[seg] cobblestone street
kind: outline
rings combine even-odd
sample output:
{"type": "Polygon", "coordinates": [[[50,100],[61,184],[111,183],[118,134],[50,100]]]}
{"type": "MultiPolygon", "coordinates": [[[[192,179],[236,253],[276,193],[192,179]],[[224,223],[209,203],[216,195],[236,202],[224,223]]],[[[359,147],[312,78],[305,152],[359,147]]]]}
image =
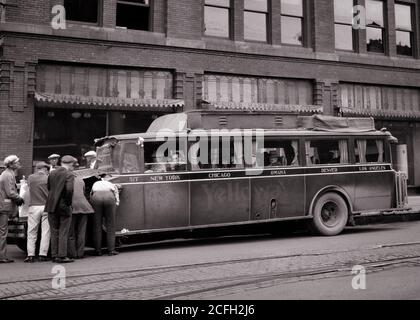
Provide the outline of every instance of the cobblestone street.
{"type": "MultiPolygon", "coordinates": [[[[122,253],[115,257],[88,257],[72,264],[64,265],[66,273],[66,289],[52,290],[53,276],[52,269],[55,265],[49,262],[29,264],[22,263],[24,255],[10,245],[9,250],[16,263],[0,266],[0,299],[231,299],[315,298],[324,297],[326,292],[313,290],[318,281],[336,281],[342,279],[339,283],[342,288],[328,288],[329,293],[342,292],[344,296],[335,296],[335,298],[348,298],[348,292],[357,293],[351,289],[352,267],[359,264],[366,268],[367,280],[379,277],[383,273],[394,273],[401,269],[409,276],[420,275],[420,222],[406,222],[348,228],[342,235],[335,237],[312,237],[306,234],[274,236],[268,235],[202,240],[179,241],[140,245],[135,247],[122,249],[122,253]],[[291,287],[290,296],[282,289],[291,287]],[[307,297],[309,292],[316,295],[307,297]]],[[[392,281],[399,277],[391,277],[378,288],[382,295],[378,295],[377,291],[369,293],[369,286],[362,294],[370,299],[381,298],[420,298],[420,284],[417,277],[408,281],[415,288],[407,288],[406,294],[403,287],[388,293],[387,289],[399,284],[392,281]]]]}

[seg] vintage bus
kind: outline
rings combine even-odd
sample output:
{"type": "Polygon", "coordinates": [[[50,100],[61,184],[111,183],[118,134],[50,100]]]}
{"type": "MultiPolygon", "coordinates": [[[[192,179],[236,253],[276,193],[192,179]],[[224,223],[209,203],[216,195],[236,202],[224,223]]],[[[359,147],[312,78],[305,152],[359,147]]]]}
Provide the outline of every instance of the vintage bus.
{"type": "Polygon", "coordinates": [[[339,234],[354,217],[368,211],[387,212],[405,209],[407,196],[405,176],[393,169],[391,146],[397,141],[386,129],[376,130],[372,118],[350,118],[315,115],[307,116],[269,112],[233,112],[193,111],[162,116],[156,119],[145,133],[108,136],[96,140],[98,170],[109,174],[109,180],[120,186],[120,205],[117,211],[117,237],[127,237],[157,232],[192,230],[206,228],[258,224],[289,220],[306,219],[311,230],[320,235],[330,236],[339,234]]]}

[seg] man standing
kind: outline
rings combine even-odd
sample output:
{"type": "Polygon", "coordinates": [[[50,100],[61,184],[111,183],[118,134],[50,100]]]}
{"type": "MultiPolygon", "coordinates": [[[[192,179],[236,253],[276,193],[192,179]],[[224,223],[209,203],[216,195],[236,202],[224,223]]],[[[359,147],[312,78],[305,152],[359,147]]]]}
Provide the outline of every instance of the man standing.
{"type": "Polygon", "coordinates": [[[64,263],[73,262],[74,260],[67,258],[67,247],[69,232],[71,224],[72,207],[71,209],[74,184],[74,175],[72,172],[77,161],[74,157],[67,155],[62,157],[61,162],[61,167],[59,167],[48,176],[48,189],[49,193],[44,211],[48,212],[48,217],[51,233],[51,251],[53,262],[60,263],[64,263]]]}
{"type": "Polygon", "coordinates": [[[84,154],[85,159],[86,157],[87,163],[87,168],[95,169],[97,155],[95,151],[89,151],[84,154]]]}
{"type": "Polygon", "coordinates": [[[55,171],[53,170],[57,169],[58,165],[58,161],[60,157],[61,156],[57,154],[53,154],[48,157],[50,165],[50,172],[55,171]]]}
{"type": "Polygon", "coordinates": [[[0,174],[0,263],[10,263],[15,261],[7,258],[7,243],[8,221],[9,216],[14,217],[18,216],[17,206],[23,205],[24,201],[17,192],[15,175],[15,171],[21,167],[19,158],[15,155],[11,155],[5,158],[4,163],[6,169],[0,174]]]}
{"type": "Polygon", "coordinates": [[[95,255],[102,255],[101,247],[102,241],[102,230],[103,220],[105,219],[106,232],[108,255],[117,255],[118,253],[115,249],[115,224],[116,208],[119,204],[119,192],[116,185],[104,179],[107,173],[102,173],[98,176],[102,179],[94,183],[92,187],[91,197],[91,201],[94,211],[95,211],[93,219],[93,239],[95,250],[95,255]]]}
{"type": "Polygon", "coordinates": [[[48,219],[48,213],[44,211],[48,195],[47,181],[48,179],[48,164],[44,162],[38,162],[36,165],[36,172],[28,177],[28,181],[30,197],[28,220],[27,250],[28,255],[24,262],[28,262],[30,263],[35,261],[35,252],[39,226],[41,225],[41,239],[39,253],[39,261],[46,261],[48,260],[47,256],[50,242],[50,229],[48,219]]]}

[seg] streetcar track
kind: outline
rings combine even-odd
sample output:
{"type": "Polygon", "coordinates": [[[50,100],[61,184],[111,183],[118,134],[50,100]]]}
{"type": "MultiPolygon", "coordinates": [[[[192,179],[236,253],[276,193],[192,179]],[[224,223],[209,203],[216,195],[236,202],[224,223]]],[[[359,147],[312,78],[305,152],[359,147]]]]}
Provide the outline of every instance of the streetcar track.
{"type": "MultiPolygon", "coordinates": [[[[214,286],[175,293],[157,296],[144,300],[165,300],[183,297],[191,295],[209,292],[260,283],[276,280],[288,280],[297,278],[295,282],[303,280],[300,279],[310,277],[328,274],[343,273],[348,273],[351,269],[344,264],[337,266],[331,266],[323,268],[308,270],[303,270],[264,274],[251,276],[247,275],[227,278],[222,278],[198,280],[185,281],[181,283],[177,283],[153,286],[138,286],[120,289],[103,290],[95,292],[69,294],[52,297],[40,298],[38,299],[43,300],[68,299],[84,297],[111,294],[132,292],[135,291],[157,289],[170,286],[174,288],[188,285],[194,283],[202,285],[222,282],[224,284],[214,286]]],[[[398,258],[382,260],[382,263],[374,265],[364,264],[369,267],[371,272],[376,272],[370,268],[381,268],[389,266],[410,262],[406,260],[420,259],[420,255],[414,257],[398,258]]],[[[345,276],[342,274],[337,277],[345,276]]]]}
{"type": "MultiPolygon", "coordinates": [[[[407,243],[402,243],[378,245],[361,249],[362,248],[358,248],[347,250],[340,250],[317,253],[306,253],[282,255],[248,258],[242,259],[241,258],[235,259],[224,260],[175,265],[160,266],[141,268],[101,272],[69,275],[66,275],[66,279],[71,279],[96,276],[102,276],[114,274],[139,273],[143,272],[146,273],[145,275],[168,272],[186,269],[191,269],[199,267],[208,267],[220,265],[224,265],[242,263],[247,263],[257,261],[264,261],[282,259],[302,257],[319,256],[341,253],[346,253],[363,250],[372,250],[405,246],[420,245],[420,242],[411,242],[407,243]],[[153,273],[146,274],[148,271],[153,273]]],[[[19,279],[11,281],[0,281],[0,285],[44,281],[48,281],[52,280],[52,277],[43,277],[39,278],[19,279]]]]}
{"type": "MultiPolygon", "coordinates": [[[[43,297],[37,298],[42,300],[47,299],[67,299],[95,295],[100,295],[130,292],[138,290],[149,290],[158,289],[163,286],[166,288],[170,286],[174,288],[191,284],[207,284],[223,282],[223,285],[216,285],[209,288],[192,290],[187,292],[182,292],[165,295],[152,298],[153,299],[169,299],[194,294],[234,287],[269,281],[276,279],[288,279],[305,277],[324,274],[341,272],[349,270],[349,263],[345,263],[338,266],[329,266],[325,268],[308,270],[299,270],[276,273],[271,273],[259,275],[246,275],[234,277],[185,281],[178,283],[167,284],[163,285],[141,286],[130,287],[121,289],[103,290],[88,292],[71,294],[57,295],[53,297],[43,297]]],[[[420,259],[420,256],[414,256],[402,257],[373,261],[363,264],[372,268],[380,268],[393,265],[410,262],[411,260],[420,259]]],[[[69,288],[75,288],[97,283],[111,282],[126,279],[143,277],[163,273],[160,271],[143,274],[130,275],[108,279],[102,279],[74,284],[66,287],[69,288]]],[[[17,294],[1,297],[1,299],[11,299],[54,291],[51,288],[38,290],[27,291],[17,294]]],[[[163,272],[174,272],[185,269],[194,268],[198,265],[206,265],[210,266],[227,265],[232,261],[228,261],[209,264],[211,263],[205,263],[190,265],[186,268],[176,268],[168,269],[163,272]]],[[[240,262],[246,263],[257,259],[244,259],[240,262]]],[[[296,257],[301,255],[292,255],[296,257]]],[[[238,260],[234,260],[236,264],[238,260]]],[[[284,255],[279,258],[284,258],[284,255]]],[[[274,260],[274,257],[269,258],[274,260]]]]}

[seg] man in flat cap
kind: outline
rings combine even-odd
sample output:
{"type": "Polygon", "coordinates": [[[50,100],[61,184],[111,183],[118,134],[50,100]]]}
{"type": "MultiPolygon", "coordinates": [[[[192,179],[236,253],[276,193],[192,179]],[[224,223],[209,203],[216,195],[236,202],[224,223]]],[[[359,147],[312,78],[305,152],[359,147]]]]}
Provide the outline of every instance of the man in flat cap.
{"type": "Polygon", "coordinates": [[[48,218],[50,226],[51,236],[51,250],[53,262],[62,263],[73,262],[74,260],[68,258],[67,247],[69,232],[71,224],[72,208],[72,199],[74,187],[74,176],[73,172],[77,159],[69,155],[61,157],[61,166],[49,174],[47,184],[49,193],[44,211],[48,212],[48,218]]]}
{"type": "Polygon", "coordinates": [[[54,171],[58,166],[58,162],[60,157],[61,156],[57,154],[53,154],[48,157],[48,158],[50,165],[50,172],[54,171]]]}
{"type": "Polygon", "coordinates": [[[87,162],[87,167],[93,169],[95,168],[96,160],[97,155],[95,151],[89,151],[85,153],[84,156],[86,158],[87,162]]]}
{"type": "Polygon", "coordinates": [[[14,217],[18,216],[17,206],[23,205],[24,201],[18,194],[17,189],[15,176],[16,170],[20,169],[20,159],[15,155],[10,155],[4,159],[4,166],[7,168],[0,174],[0,263],[10,263],[14,261],[7,258],[7,242],[8,222],[9,216],[14,217]]]}
{"type": "Polygon", "coordinates": [[[27,251],[28,255],[24,262],[35,262],[35,253],[39,227],[41,226],[41,237],[39,253],[39,261],[46,261],[48,260],[47,256],[50,242],[50,228],[48,220],[48,213],[44,211],[48,196],[48,188],[47,186],[49,165],[43,161],[36,163],[35,173],[28,177],[28,182],[30,198],[28,217],[27,244],[27,251]]]}

